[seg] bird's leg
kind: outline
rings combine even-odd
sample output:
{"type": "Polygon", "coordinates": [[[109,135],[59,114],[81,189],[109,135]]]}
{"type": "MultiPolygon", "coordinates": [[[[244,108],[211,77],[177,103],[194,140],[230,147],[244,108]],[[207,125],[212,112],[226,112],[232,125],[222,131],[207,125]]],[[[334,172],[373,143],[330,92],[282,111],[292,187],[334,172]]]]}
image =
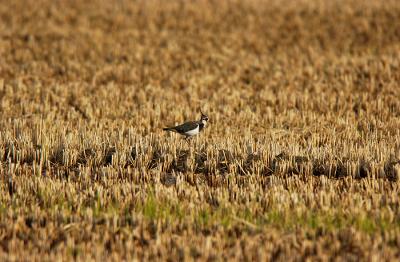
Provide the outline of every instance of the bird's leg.
{"type": "Polygon", "coordinates": [[[191,138],[190,136],[187,136],[183,139],[186,139],[184,140],[190,144],[191,138]]]}

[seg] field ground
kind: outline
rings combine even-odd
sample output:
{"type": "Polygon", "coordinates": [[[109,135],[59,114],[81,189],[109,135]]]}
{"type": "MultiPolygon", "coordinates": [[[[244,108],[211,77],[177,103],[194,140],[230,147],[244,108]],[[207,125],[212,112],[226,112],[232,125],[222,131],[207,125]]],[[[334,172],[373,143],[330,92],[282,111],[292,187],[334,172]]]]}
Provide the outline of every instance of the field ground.
{"type": "Polygon", "coordinates": [[[361,0],[349,1],[340,0],[154,1],[84,1],[19,0],[0,2],[0,260],[135,260],[239,260],[244,261],[289,260],[390,261],[400,257],[400,1],[361,0]],[[210,116],[210,124],[200,136],[188,142],[171,133],[163,133],[162,127],[198,118],[200,108],[210,116]]]}

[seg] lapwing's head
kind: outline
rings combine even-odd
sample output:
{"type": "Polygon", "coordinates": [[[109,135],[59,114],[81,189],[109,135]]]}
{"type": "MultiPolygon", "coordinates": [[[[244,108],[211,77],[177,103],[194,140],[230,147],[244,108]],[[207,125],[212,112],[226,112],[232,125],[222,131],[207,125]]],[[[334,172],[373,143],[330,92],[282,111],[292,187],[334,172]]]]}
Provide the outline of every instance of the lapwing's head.
{"type": "Polygon", "coordinates": [[[201,117],[200,121],[205,125],[206,125],[209,119],[207,115],[205,115],[201,110],[201,117]]]}

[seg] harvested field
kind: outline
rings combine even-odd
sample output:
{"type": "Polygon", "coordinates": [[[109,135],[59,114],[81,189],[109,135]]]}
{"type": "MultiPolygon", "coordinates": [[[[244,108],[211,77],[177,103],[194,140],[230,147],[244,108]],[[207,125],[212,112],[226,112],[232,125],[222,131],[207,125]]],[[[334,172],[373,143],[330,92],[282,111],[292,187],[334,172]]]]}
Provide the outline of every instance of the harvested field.
{"type": "Polygon", "coordinates": [[[0,2],[0,259],[5,261],[26,260],[145,260],[178,261],[189,260],[210,261],[231,260],[248,261],[289,260],[390,261],[400,257],[400,2],[396,0],[321,0],[171,1],[151,0],[85,1],[17,0],[0,2]],[[161,128],[199,118],[201,109],[209,115],[210,123],[200,135],[188,141],[175,134],[163,132],[161,128]]]}

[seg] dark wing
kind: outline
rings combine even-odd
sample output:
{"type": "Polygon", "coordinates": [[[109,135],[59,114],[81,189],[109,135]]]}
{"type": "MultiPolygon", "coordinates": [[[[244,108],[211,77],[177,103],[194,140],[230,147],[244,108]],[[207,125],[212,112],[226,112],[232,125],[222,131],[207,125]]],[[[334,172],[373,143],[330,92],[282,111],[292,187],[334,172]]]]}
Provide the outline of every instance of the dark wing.
{"type": "Polygon", "coordinates": [[[189,131],[197,128],[199,124],[198,123],[197,121],[193,121],[191,122],[187,122],[183,124],[173,127],[173,129],[177,131],[179,133],[185,133],[189,131]]]}

